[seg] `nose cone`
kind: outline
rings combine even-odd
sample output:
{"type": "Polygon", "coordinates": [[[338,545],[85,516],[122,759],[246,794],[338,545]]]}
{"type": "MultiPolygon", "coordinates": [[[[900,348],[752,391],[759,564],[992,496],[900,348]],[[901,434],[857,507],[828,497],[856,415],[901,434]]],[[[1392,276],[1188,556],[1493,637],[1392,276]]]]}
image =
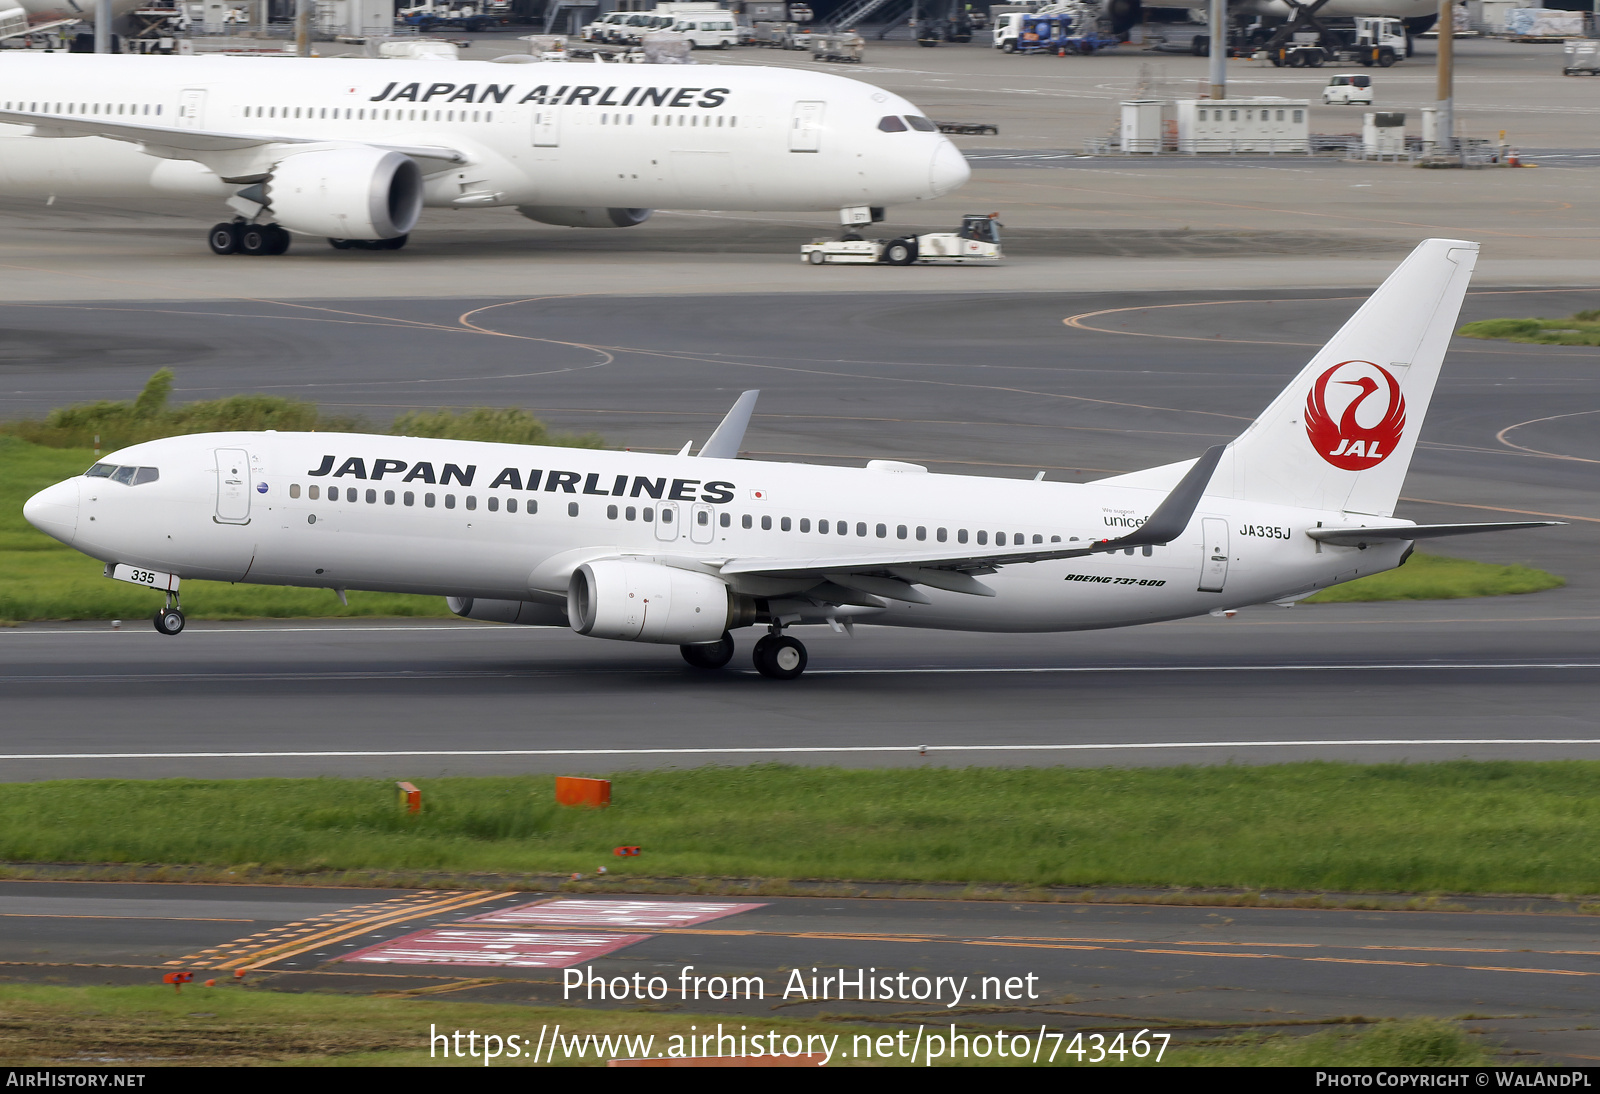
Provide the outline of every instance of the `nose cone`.
{"type": "Polygon", "coordinates": [[[950,140],[941,140],[932,160],[930,171],[930,184],[934,196],[942,196],[965,184],[970,178],[970,167],[959,149],[950,140]]]}
{"type": "Polygon", "coordinates": [[[75,537],[79,506],[79,479],[69,479],[51,486],[31,497],[24,505],[23,514],[26,520],[38,530],[70,545],[75,537]]]}

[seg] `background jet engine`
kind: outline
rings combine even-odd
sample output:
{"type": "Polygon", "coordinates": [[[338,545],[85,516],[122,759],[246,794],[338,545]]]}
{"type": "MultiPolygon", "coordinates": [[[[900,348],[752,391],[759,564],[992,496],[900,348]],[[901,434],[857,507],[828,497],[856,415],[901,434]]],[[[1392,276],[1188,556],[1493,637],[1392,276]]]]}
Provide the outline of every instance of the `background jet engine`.
{"type": "Polygon", "coordinates": [[[653,209],[537,206],[518,206],[518,212],[526,218],[552,225],[597,228],[632,227],[647,221],[653,213],[653,209]]]}
{"type": "Polygon", "coordinates": [[[578,567],[570,579],[567,611],[571,628],[580,634],[607,639],[683,645],[716,641],[728,630],[754,622],[757,613],[753,599],[734,593],[723,581],[711,575],[642,561],[617,559],[591,562],[578,567]]]}
{"type": "Polygon", "coordinates": [[[448,607],[455,615],[476,620],[536,626],[567,626],[567,614],[564,607],[534,602],[450,596],[446,598],[448,607]]]}
{"type": "Polygon", "coordinates": [[[277,164],[262,189],[274,219],[284,227],[297,232],[340,239],[376,240],[397,238],[410,232],[419,218],[423,203],[422,174],[415,161],[399,153],[366,146],[309,151],[289,156],[277,164]]]}

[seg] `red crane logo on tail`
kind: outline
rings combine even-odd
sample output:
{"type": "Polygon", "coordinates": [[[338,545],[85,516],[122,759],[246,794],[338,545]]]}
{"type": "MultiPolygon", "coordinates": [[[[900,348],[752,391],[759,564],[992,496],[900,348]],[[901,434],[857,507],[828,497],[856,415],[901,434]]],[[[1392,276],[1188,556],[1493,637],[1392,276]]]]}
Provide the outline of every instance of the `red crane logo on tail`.
{"type": "Polygon", "coordinates": [[[1311,445],[1330,465],[1353,472],[1368,469],[1383,461],[1399,445],[1405,426],[1405,405],[1398,382],[1390,372],[1370,361],[1346,361],[1329,368],[1313,383],[1306,403],[1305,426],[1311,445]],[[1335,411],[1329,411],[1329,394],[1334,397],[1335,411]],[[1340,411],[1337,403],[1348,396],[1340,411]]]}

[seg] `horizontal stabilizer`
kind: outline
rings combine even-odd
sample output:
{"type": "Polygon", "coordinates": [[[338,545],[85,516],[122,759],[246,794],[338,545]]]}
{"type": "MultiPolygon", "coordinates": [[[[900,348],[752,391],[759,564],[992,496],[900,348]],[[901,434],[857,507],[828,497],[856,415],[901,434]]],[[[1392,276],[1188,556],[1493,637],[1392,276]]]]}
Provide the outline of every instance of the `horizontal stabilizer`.
{"type": "Polygon", "coordinates": [[[1321,528],[1308,530],[1307,535],[1318,542],[1341,546],[1359,546],[1369,543],[1396,541],[1412,541],[1486,532],[1561,525],[1567,523],[1559,521],[1536,521],[1532,522],[1500,522],[1424,525],[1407,525],[1372,528],[1321,528]]]}

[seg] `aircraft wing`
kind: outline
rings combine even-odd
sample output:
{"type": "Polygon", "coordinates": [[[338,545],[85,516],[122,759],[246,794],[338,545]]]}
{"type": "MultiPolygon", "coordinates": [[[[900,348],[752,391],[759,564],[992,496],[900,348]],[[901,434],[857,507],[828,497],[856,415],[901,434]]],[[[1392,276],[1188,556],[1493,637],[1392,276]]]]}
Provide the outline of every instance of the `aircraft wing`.
{"type": "Polygon", "coordinates": [[[467,161],[466,153],[446,147],[409,145],[377,141],[354,141],[337,137],[325,139],[259,134],[238,133],[116,120],[98,117],[9,110],[0,110],[0,122],[32,125],[36,137],[81,137],[94,136],[137,144],[164,158],[199,159],[207,153],[223,153],[299,145],[360,144],[395,152],[422,161],[425,173],[467,161]]]}
{"type": "MultiPolygon", "coordinates": [[[[970,551],[946,546],[901,552],[778,559],[769,557],[727,560],[719,571],[730,576],[741,574],[779,578],[814,577],[842,589],[914,602],[926,602],[928,598],[910,586],[919,584],[974,595],[994,596],[994,592],[972,576],[995,572],[1000,566],[1078,557],[1170,543],[1185,531],[1226,448],[1220,445],[1206,451],[1140,527],[1122,537],[1065,544],[1035,544],[1006,548],[986,548],[970,551]]],[[[818,589],[806,595],[818,597],[818,589]]]]}
{"type": "Polygon", "coordinates": [[[1411,541],[1485,532],[1562,525],[1566,523],[1562,521],[1536,521],[1532,522],[1501,522],[1425,525],[1405,525],[1367,528],[1321,528],[1308,530],[1307,535],[1316,541],[1342,546],[1361,546],[1368,543],[1391,541],[1411,541]]]}

